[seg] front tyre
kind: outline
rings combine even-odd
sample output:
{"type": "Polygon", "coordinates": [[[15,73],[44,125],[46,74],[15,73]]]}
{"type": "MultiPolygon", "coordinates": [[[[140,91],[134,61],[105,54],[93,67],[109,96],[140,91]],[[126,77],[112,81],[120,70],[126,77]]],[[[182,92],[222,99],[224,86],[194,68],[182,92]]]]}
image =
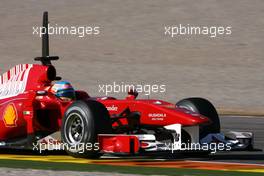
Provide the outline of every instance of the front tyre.
{"type": "Polygon", "coordinates": [[[200,139],[201,139],[211,133],[220,133],[220,122],[218,114],[215,108],[212,103],[211,104],[208,100],[201,98],[188,98],[182,100],[177,103],[176,104],[177,107],[184,108],[186,109],[202,115],[210,119],[211,123],[210,124],[206,124],[200,125],[200,139]]]}
{"type": "Polygon", "coordinates": [[[95,158],[100,156],[99,151],[99,145],[97,140],[98,134],[107,134],[111,133],[112,128],[111,127],[111,123],[108,111],[104,106],[104,105],[96,101],[92,100],[88,100],[86,101],[77,101],[72,104],[66,111],[62,122],[62,126],[61,131],[62,141],[64,145],[64,148],[68,154],[75,157],[88,158],[95,158]]]}

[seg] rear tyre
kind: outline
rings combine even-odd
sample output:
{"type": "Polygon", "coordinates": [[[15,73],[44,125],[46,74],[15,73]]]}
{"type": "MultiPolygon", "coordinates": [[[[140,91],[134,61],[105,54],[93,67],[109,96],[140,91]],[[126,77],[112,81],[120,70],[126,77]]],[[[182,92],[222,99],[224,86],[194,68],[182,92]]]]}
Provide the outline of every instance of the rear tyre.
{"type": "Polygon", "coordinates": [[[66,111],[62,122],[62,126],[61,131],[62,141],[65,146],[64,148],[68,154],[75,157],[88,158],[95,158],[100,157],[99,150],[99,145],[97,140],[98,134],[108,134],[112,132],[112,128],[110,119],[109,114],[107,110],[104,105],[96,101],[92,100],[86,101],[77,101],[72,104],[66,111]]]}
{"type": "Polygon", "coordinates": [[[201,98],[189,98],[181,100],[175,105],[181,108],[185,108],[186,109],[202,115],[205,116],[211,120],[211,123],[202,125],[200,125],[200,134],[199,132],[200,139],[201,139],[211,133],[220,133],[220,122],[218,114],[215,108],[212,103],[211,104],[208,100],[201,98]]]}

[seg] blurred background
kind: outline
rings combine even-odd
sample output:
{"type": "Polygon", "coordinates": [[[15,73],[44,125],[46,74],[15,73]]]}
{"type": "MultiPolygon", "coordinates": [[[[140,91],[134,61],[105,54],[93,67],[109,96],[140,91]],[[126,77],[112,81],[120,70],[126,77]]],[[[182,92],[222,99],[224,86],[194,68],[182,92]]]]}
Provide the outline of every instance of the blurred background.
{"type": "MultiPolygon", "coordinates": [[[[264,30],[264,1],[260,0],[203,0],[199,1],[191,0],[97,0],[82,0],[78,1],[70,0],[47,0],[43,1],[31,0],[1,0],[0,11],[0,68],[1,74],[19,63],[34,63],[33,58],[41,55],[41,40],[37,35],[33,35],[33,26],[42,26],[42,14],[45,10],[49,11],[49,17],[51,25],[72,26],[100,26],[100,34],[81,38],[69,35],[50,35],[50,55],[60,55],[61,60],[54,62],[58,70],[59,75],[65,79],[70,80],[77,89],[86,90],[92,96],[104,96],[99,90],[99,84],[112,84],[112,81],[136,84],[166,84],[166,93],[152,94],[150,98],[158,98],[174,102],[186,97],[196,96],[208,98],[219,108],[232,109],[252,109],[261,110],[264,106],[263,91],[264,84],[263,69],[264,65],[263,61],[264,51],[263,46],[264,30]],[[164,35],[164,26],[171,26],[181,24],[189,24],[195,26],[232,26],[232,34],[213,38],[201,35],[187,36],[182,36],[171,38],[164,35]]],[[[126,95],[122,94],[110,94],[119,98],[126,95]]]]}

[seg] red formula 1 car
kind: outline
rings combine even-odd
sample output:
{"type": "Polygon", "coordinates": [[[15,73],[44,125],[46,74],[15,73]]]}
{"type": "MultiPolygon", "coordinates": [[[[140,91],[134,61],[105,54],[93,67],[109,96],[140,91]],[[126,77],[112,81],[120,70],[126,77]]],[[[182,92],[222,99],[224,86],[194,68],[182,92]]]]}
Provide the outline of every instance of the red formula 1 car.
{"type": "Polygon", "coordinates": [[[58,147],[67,151],[70,155],[78,157],[94,157],[104,153],[119,154],[143,154],[149,152],[192,150],[196,149],[210,151],[211,144],[222,144],[224,150],[237,148],[242,149],[252,147],[252,133],[238,133],[232,132],[225,136],[220,133],[220,124],[217,112],[213,105],[207,100],[200,98],[190,98],[179,101],[176,105],[165,101],[152,99],[136,99],[137,95],[136,91],[131,90],[125,99],[118,99],[111,97],[90,97],[85,91],[75,91],[69,82],[58,80],[62,79],[56,75],[56,69],[51,63],[52,60],[58,60],[58,56],[49,56],[48,35],[47,29],[48,23],[48,14],[44,11],[43,21],[42,52],[42,56],[34,59],[41,62],[41,65],[35,64],[24,64],[18,65],[1,75],[0,80],[0,148],[42,149],[43,144],[45,144],[44,149],[56,149],[58,147]]]}

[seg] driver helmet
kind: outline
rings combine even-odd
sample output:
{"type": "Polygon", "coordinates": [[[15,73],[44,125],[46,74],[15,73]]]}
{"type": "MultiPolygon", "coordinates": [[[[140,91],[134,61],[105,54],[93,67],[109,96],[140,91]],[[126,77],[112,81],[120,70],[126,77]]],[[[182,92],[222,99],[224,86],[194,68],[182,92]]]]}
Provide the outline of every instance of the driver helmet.
{"type": "Polygon", "coordinates": [[[60,81],[56,82],[52,85],[51,90],[51,91],[54,95],[62,100],[66,101],[70,101],[75,99],[76,98],[75,91],[71,84],[67,81],[60,81]]]}

